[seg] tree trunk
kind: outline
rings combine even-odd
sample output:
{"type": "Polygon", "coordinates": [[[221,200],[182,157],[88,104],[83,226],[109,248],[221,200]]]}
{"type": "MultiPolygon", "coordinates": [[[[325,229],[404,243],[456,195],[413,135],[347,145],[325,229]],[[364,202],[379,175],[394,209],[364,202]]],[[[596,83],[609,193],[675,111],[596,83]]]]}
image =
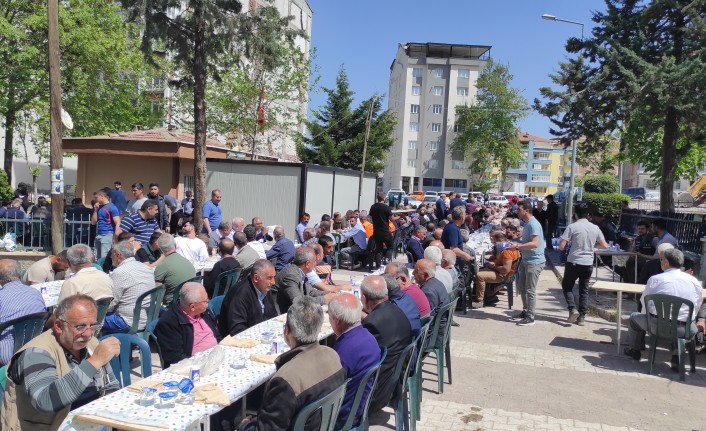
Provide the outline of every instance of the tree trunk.
{"type": "Polygon", "coordinates": [[[197,228],[197,232],[201,231],[203,222],[202,217],[202,208],[206,198],[206,105],[205,96],[206,82],[205,59],[205,28],[203,4],[203,0],[196,0],[194,4],[195,27],[193,71],[194,83],[194,132],[195,136],[194,155],[194,224],[197,228]]]}
{"type": "Polygon", "coordinates": [[[5,116],[5,137],[4,160],[4,169],[7,175],[9,185],[12,186],[12,170],[14,153],[13,148],[14,130],[16,119],[16,113],[9,110],[5,116]]]}
{"type": "Polygon", "coordinates": [[[665,118],[664,129],[664,133],[662,143],[662,179],[660,187],[660,211],[665,212],[674,211],[674,199],[673,194],[676,171],[676,156],[677,150],[676,146],[678,138],[678,121],[676,109],[673,107],[669,107],[665,118]]]}
{"type": "MultiPolygon", "coordinates": [[[[50,171],[58,170],[63,171],[62,127],[61,114],[62,104],[59,42],[58,11],[59,5],[58,0],[47,0],[48,24],[48,52],[49,74],[50,106],[50,171]]],[[[59,254],[64,248],[64,193],[63,189],[59,191],[54,188],[54,182],[52,177],[52,188],[51,193],[52,201],[51,232],[52,254],[59,254]]]]}

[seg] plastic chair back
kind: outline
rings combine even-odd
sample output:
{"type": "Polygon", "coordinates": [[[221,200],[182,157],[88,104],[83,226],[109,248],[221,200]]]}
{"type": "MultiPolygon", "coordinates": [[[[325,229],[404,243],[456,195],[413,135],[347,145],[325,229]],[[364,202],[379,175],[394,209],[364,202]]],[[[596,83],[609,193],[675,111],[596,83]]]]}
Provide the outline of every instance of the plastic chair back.
{"type": "Polygon", "coordinates": [[[439,330],[443,317],[446,316],[446,323],[447,323],[444,336],[450,330],[451,324],[451,318],[457,299],[455,299],[440,309],[434,317],[433,320],[428,338],[428,342],[424,351],[432,349],[437,343],[437,339],[439,335],[439,330]]]}
{"type": "Polygon", "coordinates": [[[225,295],[231,287],[235,286],[239,279],[242,269],[238,268],[232,270],[226,271],[220,274],[217,278],[214,285],[214,290],[212,296],[213,298],[217,297],[221,295],[225,295]],[[220,292],[221,286],[223,286],[223,293],[220,292]]]}
{"type": "Polygon", "coordinates": [[[239,278],[236,284],[243,280],[247,279],[250,275],[252,271],[252,266],[250,266],[250,267],[243,270],[242,270],[239,278]]]}
{"type": "Polygon", "coordinates": [[[101,340],[111,337],[117,338],[120,342],[120,354],[110,361],[111,368],[122,388],[131,385],[131,376],[130,378],[131,369],[130,365],[132,354],[132,346],[135,345],[139,347],[142,377],[145,378],[151,376],[152,372],[151,359],[151,354],[148,343],[138,336],[131,334],[124,334],[119,333],[110,335],[101,338],[101,340]]]}
{"type": "MultiPolygon", "coordinates": [[[[136,334],[144,332],[144,328],[139,328],[139,323],[143,308],[145,309],[147,323],[158,319],[162,301],[165,294],[165,287],[160,286],[142,293],[136,300],[133,312],[133,321],[129,333],[132,334],[136,334]],[[144,302],[148,300],[146,308],[144,302]]],[[[144,339],[147,340],[146,334],[139,335],[144,339]]]]}
{"type": "Polygon", "coordinates": [[[413,264],[417,262],[416,261],[413,255],[410,251],[406,250],[405,252],[408,262],[413,264]]]}
{"type": "Polygon", "coordinates": [[[224,298],[225,295],[221,295],[213,298],[209,301],[208,309],[212,312],[215,317],[218,318],[220,314],[222,305],[224,298]]]}
{"type": "Polygon", "coordinates": [[[321,416],[321,420],[320,431],[334,431],[337,416],[345,394],[346,387],[348,380],[341,385],[320,399],[311,403],[298,412],[295,420],[293,429],[298,430],[302,430],[306,429],[306,424],[310,417],[320,412],[321,416]]]}
{"type": "Polygon", "coordinates": [[[145,329],[144,333],[149,341],[151,339],[156,347],[157,353],[160,360],[160,365],[163,370],[164,368],[164,361],[162,355],[161,349],[157,341],[157,338],[154,332],[156,326],[159,320],[153,320],[148,322],[145,329]]]}
{"type": "Polygon", "coordinates": [[[347,431],[353,429],[356,421],[356,415],[365,392],[365,388],[372,378],[372,383],[370,392],[368,394],[367,398],[364,402],[364,406],[362,414],[359,418],[359,423],[362,428],[366,430],[366,426],[369,406],[372,399],[372,394],[375,388],[379,374],[379,369],[387,354],[387,347],[382,347],[380,360],[363,375],[357,388],[355,397],[351,406],[349,416],[340,431],[347,431]]]}
{"type": "Polygon", "coordinates": [[[176,302],[179,298],[179,295],[180,291],[184,284],[191,282],[198,282],[202,281],[200,276],[196,276],[191,279],[185,281],[178,285],[175,289],[173,293],[172,302],[172,304],[176,302]]]}
{"type": "MultiPolygon", "coordinates": [[[[7,375],[6,377],[7,365],[6,365],[2,367],[0,367],[0,390],[3,394],[4,393],[6,385],[7,375]]],[[[2,400],[2,396],[0,396],[0,401],[2,400]]]]}
{"type": "Polygon", "coordinates": [[[97,307],[97,322],[102,324],[107,313],[110,304],[114,298],[110,297],[108,298],[103,298],[96,301],[97,307]]]}
{"type": "Polygon", "coordinates": [[[654,329],[648,325],[650,333],[661,339],[667,339],[675,342],[678,338],[691,339],[694,335],[691,331],[691,326],[694,304],[690,301],[676,296],[660,294],[644,296],[644,302],[647,307],[649,300],[653,302],[656,312],[656,324],[654,329]],[[678,316],[682,306],[688,307],[688,317],[685,325],[681,326],[678,321],[678,316]],[[679,337],[678,330],[680,327],[684,327],[684,336],[679,337]]]}
{"type": "Polygon", "coordinates": [[[49,312],[40,312],[23,316],[0,324],[0,335],[7,329],[13,332],[14,336],[14,347],[13,354],[28,342],[43,332],[45,323],[50,314],[49,312]]]}

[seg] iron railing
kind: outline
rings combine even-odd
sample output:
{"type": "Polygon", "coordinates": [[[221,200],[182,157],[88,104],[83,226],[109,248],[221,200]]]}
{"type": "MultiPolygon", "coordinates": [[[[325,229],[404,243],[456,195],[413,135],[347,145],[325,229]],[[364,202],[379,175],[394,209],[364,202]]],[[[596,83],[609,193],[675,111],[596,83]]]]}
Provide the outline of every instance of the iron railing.
{"type": "Polygon", "coordinates": [[[661,218],[665,220],[667,224],[667,231],[677,239],[682,249],[698,254],[702,253],[701,239],[706,235],[706,216],[703,214],[669,212],[661,213],[656,211],[649,214],[635,210],[630,210],[621,214],[619,225],[620,229],[631,235],[636,235],[637,227],[637,223],[641,220],[645,220],[651,223],[655,219],[661,218]]]}
{"type": "MultiPolygon", "coordinates": [[[[18,250],[51,250],[51,218],[26,218],[22,219],[6,218],[0,218],[0,238],[4,238],[7,233],[14,233],[17,247],[18,250]]],[[[92,246],[95,236],[95,227],[91,226],[90,219],[82,220],[70,220],[65,218],[64,223],[64,247],[68,247],[80,243],[92,246]]]]}

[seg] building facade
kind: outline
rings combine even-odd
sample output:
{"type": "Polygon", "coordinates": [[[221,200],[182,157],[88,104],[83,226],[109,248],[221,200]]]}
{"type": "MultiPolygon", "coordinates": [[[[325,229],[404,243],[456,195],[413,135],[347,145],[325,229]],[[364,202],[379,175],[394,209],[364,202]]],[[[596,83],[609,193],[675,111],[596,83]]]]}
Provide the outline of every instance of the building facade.
{"type": "Polygon", "coordinates": [[[462,192],[468,191],[469,179],[467,164],[462,155],[448,151],[454,138],[455,109],[457,105],[471,104],[476,92],[476,82],[488,59],[490,46],[423,43],[408,43],[399,45],[396,56],[390,67],[390,75],[388,108],[396,114],[398,122],[393,135],[395,142],[388,155],[384,172],[383,189],[400,188],[409,192],[415,190],[446,190],[462,192]]]}
{"type": "Polygon", "coordinates": [[[537,196],[542,196],[555,193],[569,184],[572,152],[571,146],[566,148],[557,141],[532,135],[523,131],[519,135],[524,160],[516,168],[507,170],[506,181],[502,191],[512,191],[514,183],[524,183],[524,193],[531,193],[537,196]]]}

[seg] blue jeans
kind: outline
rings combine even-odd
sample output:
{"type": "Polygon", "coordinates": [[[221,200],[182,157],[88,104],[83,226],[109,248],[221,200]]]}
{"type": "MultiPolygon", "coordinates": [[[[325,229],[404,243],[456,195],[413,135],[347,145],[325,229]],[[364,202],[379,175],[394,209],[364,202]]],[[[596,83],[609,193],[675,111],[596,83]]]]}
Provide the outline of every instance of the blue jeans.
{"type": "Polygon", "coordinates": [[[128,333],[131,328],[120,315],[113,313],[108,313],[105,317],[103,324],[102,331],[103,334],[124,333],[128,333]]]}
{"type": "Polygon", "coordinates": [[[99,235],[96,235],[95,239],[96,259],[99,259],[103,257],[107,257],[108,253],[112,247],[113,234],[103,234],[99,235]]]}

